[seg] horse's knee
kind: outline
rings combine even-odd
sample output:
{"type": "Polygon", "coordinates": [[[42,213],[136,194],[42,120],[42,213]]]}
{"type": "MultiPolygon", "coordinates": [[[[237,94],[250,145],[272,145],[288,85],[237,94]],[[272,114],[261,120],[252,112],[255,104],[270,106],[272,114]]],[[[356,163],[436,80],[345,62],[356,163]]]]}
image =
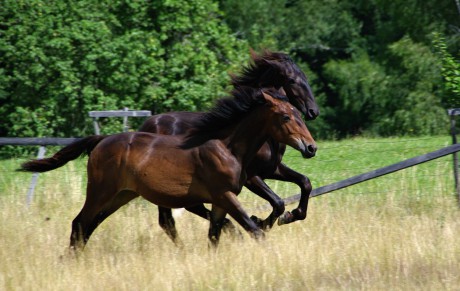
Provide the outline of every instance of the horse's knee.
{"type": "Polygon", "coordinates": [[[276,216],[278,216],[285,212],[285,202],[281,198],[277,198],[279,199],[274,200],[272,204],[273,210],[276,216]]]}
{"type": "Polygon", "coordinates": [[[304,176],[303,176],[300,183],[301,189],[302,187],[302,192],[304,192],[308,194],[311,193],[312,189],[312,185],[310,179],[308,177],[304,176]]]}

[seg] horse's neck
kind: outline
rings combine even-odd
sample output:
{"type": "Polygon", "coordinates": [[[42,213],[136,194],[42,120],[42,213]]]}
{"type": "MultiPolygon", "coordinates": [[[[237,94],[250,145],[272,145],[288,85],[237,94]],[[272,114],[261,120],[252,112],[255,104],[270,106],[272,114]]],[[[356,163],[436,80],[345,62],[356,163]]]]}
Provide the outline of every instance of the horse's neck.
{"type": "Polygon", "coordinates": [[[224,139],[229,149],[240,161],[244,167],[252,160],[265,141],[269,138],[266,125],[268,120],[260,117],[264,115],[256,111],[244,118],[231,130],[229,132],[228,136],[224,139]]]}

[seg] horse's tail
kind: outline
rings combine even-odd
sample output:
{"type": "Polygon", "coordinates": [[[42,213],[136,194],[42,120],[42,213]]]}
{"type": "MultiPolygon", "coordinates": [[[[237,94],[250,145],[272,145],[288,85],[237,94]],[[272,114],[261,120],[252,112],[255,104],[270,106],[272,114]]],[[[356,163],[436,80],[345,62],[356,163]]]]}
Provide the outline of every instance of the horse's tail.
{"type": "Polygon", "coordinates": [[[18,171],[37,172],[44,172],[53,170],[60,167],[64,165],[68,162],[76,159],[81,156],[89,155],[99,142],[107,136],[94,135],[80,139],[63,148],[59,151],[49,158],[33,160],[23,163],[18,171]]]}

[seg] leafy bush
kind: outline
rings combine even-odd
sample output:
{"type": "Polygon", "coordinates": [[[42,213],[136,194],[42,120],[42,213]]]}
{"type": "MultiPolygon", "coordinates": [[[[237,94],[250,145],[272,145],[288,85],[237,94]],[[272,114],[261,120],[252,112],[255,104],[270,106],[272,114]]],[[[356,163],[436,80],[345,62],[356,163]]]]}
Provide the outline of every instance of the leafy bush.
{"type": "MultiPolygon", "coordinates": [[[[221,19],[217,5],[210,0],[118,1],[15,1],[3,1],[0,13],[0,54],[1,58],[0,91],[1,114],[4,121],[0,125],[0,136],[80,136],[92,133],[91,121],[87,115],[90,110],[115,110],[124,108],[151,110],[155,113],[171,110],[200,110],[209,106],[213,99],[221,95],[228,81],[227,71],[232,70],[249,55],[244,41],[236,40],[221,19]]],[[[120,120],[102,120],[104,133],[121,131],[120,120]]]]}

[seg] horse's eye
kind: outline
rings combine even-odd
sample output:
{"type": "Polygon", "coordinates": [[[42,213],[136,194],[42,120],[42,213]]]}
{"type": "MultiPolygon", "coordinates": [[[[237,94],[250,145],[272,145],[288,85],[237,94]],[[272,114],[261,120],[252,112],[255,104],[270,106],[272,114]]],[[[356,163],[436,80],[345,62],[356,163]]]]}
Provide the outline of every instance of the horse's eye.
{"type": "Polygon", "coordinates": [[[290,119],[291,119],[289,115],[285,114],[283,116],[283,121],[286,122],[290,121],[290,119]]]}

